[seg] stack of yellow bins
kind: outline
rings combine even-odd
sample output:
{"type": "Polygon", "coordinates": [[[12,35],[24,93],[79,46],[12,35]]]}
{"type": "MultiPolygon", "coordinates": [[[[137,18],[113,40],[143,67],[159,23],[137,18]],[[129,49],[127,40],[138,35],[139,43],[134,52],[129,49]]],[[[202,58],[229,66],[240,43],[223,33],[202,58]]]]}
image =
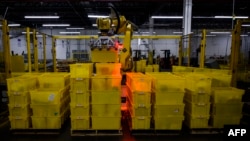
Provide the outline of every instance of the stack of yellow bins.
{"type": "Polygon", "coordinates": [[[84,64],[74,64],[70,65],[70,97],[71,101],[70,105],[71,117],[71,130],[85,130],[90,128],[90,83],[90,79],[92,75],[93,64],[91,63],[86,63],[84,64]]]}
{"type": "Polygon", "coordinates": [[[185,104],[185,123],[188,127],[192,129],[199,128],[208,128],[208,123],[210,116],[210,104],[211,88],[212,80],[210,77],[200,74],[189,74],[185,76],[187,80],[187,85],[186,87],[184,100],[185,104]]]}
{"type": "Polygon", "coordinates": [[[130,127],[132,130],[143,129],[150,129],[151,115],[151,78],[141,73],[126,73],[126,84],[128,88],[128,91],[127,95],[128,99],[128,108],[131,116],[130,119],[130,127]]]}
{"type": "Polygon", "coordinates": [[[38,76],[38,78],[39,88],[30,92],[31,98],[31,107],[33,112],[33,116],[31,117],[32,121],[32,125],[33,129],[60,129],[69,114],[69,100],[70,102],[69,95],[69,74],[67,73],[45,73],[45,74],[38,76]]]}
{"type": "Polygon", "coordinates": [[[97,63],[96,66],[97,74],[91,78],[91,128],[95,130],[120,130],[121,128],[121,78],[120,71],[121,65],[117,63],[97,63]]]}
{"type": "Polygon", "coordinates": [[[153,117],[154,129],[159,130],[181,130],[182,126],[182,123],[184,119],[184,105],[183,101],[184,95],[185,79],[178,76],[176,76],[170,73],[149,73],[151,74],[147,74],[153,78],[153,92],[152,101],[154,106],[153,107],[153,117]]]}
{"type": "Polygon", "coordinates": [[[226,125],[239,125],[242,117],[242,112],[243,102],[241,102],[243,94],[244,94],[244,90],[239,89],[231,87],[214,87],[212,90],[212,95],[211,100],[212,104],[211,109],[211,119],[210,123],[212,127],[217,128],[223,128],[225,124],[226,125]]]}
{"type": "Polygon", "coordinates": [[[8,94],[9,100],[9,105],[8,103],[9,111],[9,118],[11,126],[11,129],[26,129],[31,128],[31,126],[30,117],[32,113],[30,107],[30,95],[29,91],[37,88],[37,81],[36,77],[28,76],[18,76],[20,77],[11,78],[7,79],[8,94]]]}

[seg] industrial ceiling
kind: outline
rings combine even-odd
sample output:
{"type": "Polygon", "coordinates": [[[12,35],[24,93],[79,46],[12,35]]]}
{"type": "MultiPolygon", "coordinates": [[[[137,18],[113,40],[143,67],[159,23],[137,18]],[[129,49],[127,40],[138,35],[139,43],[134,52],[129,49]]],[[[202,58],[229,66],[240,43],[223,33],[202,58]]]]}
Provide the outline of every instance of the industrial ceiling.
{"type": "MultiPolygon", "coordinates": [[[[137,25],[141,28],[149,28],[149,18],[152,16],[183,16],[183,0],[136,0],[132,1],[128,0],[112,0],[108,1],[102,0],[91,0],[87,1],[81,0],[0,0],[0,17],[6,19],[11,22],[18,23],[25,26],[41,28],[43,24],[70,24],[71,27],[96,28],[91,25],[95,23],[96,19],[87,17],[89,14],[108,15],[111,11],[107,7],[109,1],[113,4],[119,13],[137,25]],[[59,16],[59,19],[26,19],[23,17],[28,15],[31,16],[40,15],[50,15],[59,16]]],[[[192,29],[200,29],[204,28],[209,29],[231,29],[233,24],[235,24],[232,18],[226,19],[214,18],[214,16],[232,16],[233,14],[236,16],[250,16],[250,1],[248,0],[193,0],[192,11],[192,29]]],[[[182,19],[154,19],[154,28],[177,29],[182,29],[182,19]]]]}

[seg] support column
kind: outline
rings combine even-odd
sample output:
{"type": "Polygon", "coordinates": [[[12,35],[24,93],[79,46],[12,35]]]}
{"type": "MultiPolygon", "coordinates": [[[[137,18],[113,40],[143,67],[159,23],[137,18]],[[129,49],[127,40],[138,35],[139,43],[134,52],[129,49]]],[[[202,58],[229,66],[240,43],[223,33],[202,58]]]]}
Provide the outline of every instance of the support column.
{"type": "Polygon", "coordinates": [[[7,20],[3,20],[2,23],[2,35],[3,33],[2,37],[3,43],[4,59],[5,67],[6,78],[11,78],[12,69],[11,64],[10,48],[9,33],[9,29],[8,25],[7,20]]]}
{"type": "Polygon", "coordinates": [[[182,61],[183,55],[181,54],[183,54],[182,50],[183,46],[182,44],[183,42],[182,37],[180,37],[179,46],[179,53],[178,66],[181,66],[182,65],[182,61]]]}
{"type": "Polygon", "coordinates": [[[27,50],[28,64],[28,68],[29,72],[32,72],[31,55],[30,42],[30,29],[28,26],[26,29],[26,38],[27,50]]]}
{"type": "Polygon", "coordinates": [[[44,63],[43,61],[44,67],[44,72],[47,72],[46,57],[46,36],[47,35],[43,34],[43,55],[44,63]]]}
{"type": "Polygon", "coordinates": [[[37,42],[36,31],[37,30],[33,29],[33,44],[34,58],[34,64],[35,72],[38,72],[39,71],[38,66],[38,49],[37,42]]]}
{"type": "Polygon", "coordinates": [[[57,67],[56,54],[56,38],[54,37],[52,37],[52,50],[53,64],[53,71],[56,72],[57,72],[57,67]]]}
{"type": "Polygon", "coordinates": [[[203,29],[202,34],[202,38],[200,48],[200,63],[199,64],[200,68],[204,68],[205,58],[206,43],[206,31],[207,30],[203,29]]]}
{"type": "Polygon", "coordinates": [[[230,64],[230,68],[232,71],[232,78],[231,85],[232,87],[236,87],[237,81],[237,75],[239,59],[241,45],[240,38],[242,21],[237,21],[237,25],[236,23],[234,30],[232,32],[232,40],[231,53],[230,64]]]}
{"type": "Polygon", "coordinates": [[[182,25],[183,31],[183,37],[184,35],[183,44],[184,59],[183,62],[184,64],[188,64],[188,49],[187,49],[189,45],[188,33],[189,35],[191,32],[191,28],[192,12],[192,0],[183,0],[183,27],[182,25]]]}
{"type": "MultiPolygon", "coordinates": [[[[153,49],[154,51],[153,46],[153,39],[148,39],[149,43],[148,59],[148,64],[151,65],[153,64],[153,56],[154,58],[153,49]]],[[[149,31],[150,35],[153,35],[153,32],[154,28],[153,30],[154,23],[154,19],[150,17],[149,20],[149,31]]]]}

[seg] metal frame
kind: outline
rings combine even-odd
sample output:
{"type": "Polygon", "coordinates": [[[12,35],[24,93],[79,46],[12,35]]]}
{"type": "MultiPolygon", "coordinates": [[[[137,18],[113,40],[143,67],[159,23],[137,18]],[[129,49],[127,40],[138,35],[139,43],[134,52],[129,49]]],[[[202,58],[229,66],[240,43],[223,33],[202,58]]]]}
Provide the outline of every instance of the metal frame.
{"type": "Polygon", "coordinates": [[[28,68],[29,72],[32,72],[32,66],[31,59],[31,55],[30,40],[30,29],[28,26],[26,29],[26,40],[27,50],[28,64],[28,68]]]}
{"type": "MultiPolygon", "coordinates": [[[[65,35],[67,36],[54,35],[56,36],[52,36],[52,48],[53,64],[53,68],[55,73],[57,71],[56,60],[56,39],[91,39],[95,38],[93,39],[98,39],[98,36],[96,35],[85,35],[69,36],[65,35]]],[[[147,39],[179,39],[181,40],[182,35],[134,35],[133,34],[132,39],[138,39],[142,38],[147,39]]],[[[110,38],[115,38],[117,37],[122,38],[126,37],[124,35],[121,35],[117,36],[113,36],[110,38]]]]}
{"type": "Polygon", "coordinates": [[[182,60],[183,54],[182,50],[183,46],[182,42],[183,44],[183,40],[181,36],[179,43],[179,54],[178,65],[181,66],[182,64],[182,60]]]}
{"type": "Polygon", "coordinates": [[[41,35],[43,36],[43,54],[44,62],[43,60],[44,66],[44,72],[47,72],[46,57],[46,35],[45,34],[41,35]]]}
{"type": "Polygon", "coordinates": [[[33,44],[34,58],[34,64],[35,72],[38,72],[39,71],[38,66],[38,49],[37,42],[36,31],[37,30],[33,29],[33,44]]]}
{"type": "Polygon", "coordinates": [[[3,44],[4,58],[5,68],[6,78],[11,78],[12,68],[11,63],[10,48],[9,32],[9,28],[8,25],[7,20],[3,20],[2,23],[2,31],[3,37],[2,35],[3,44]]]}
{"type": "Polygon", "coordinates": [[[201,42],[200,49],[200,62],[199,66],[200,68],[204,68],[205,58],[206,43],[206,29],[203,29],[202,32],[201,42]]]}

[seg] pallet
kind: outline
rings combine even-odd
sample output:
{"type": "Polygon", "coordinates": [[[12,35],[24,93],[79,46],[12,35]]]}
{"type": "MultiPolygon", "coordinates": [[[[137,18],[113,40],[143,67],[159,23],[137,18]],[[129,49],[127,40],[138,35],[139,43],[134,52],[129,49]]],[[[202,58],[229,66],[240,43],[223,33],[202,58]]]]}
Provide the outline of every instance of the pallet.
{"type": "Polygon", "coordinates": [[[60,134],[62,130],[60,129],[11,129],[10,132],[15,135],[58,135],[60,134]]]}
{"type": "Polygon", "coordinates": [[[149,129],[145,129],[141,130],[131,129],[130,131],[131,135],[136,135],[137,137],[137,135],[141,136],[139,135],[146,136],[153,136],[151,135],[158,136],[163,135],[163,136],[167,135],[168,136],[175,135],[179,135],[181,134],[181,130],[163,130],[149,129]]]}
{"type": "Polygon", "coordinates": [[[71,136],[122,136],[123,134],[122,130],[97,130],[91,129],[88,129],[84,130],[71,130],[71,136]]]}
{"type": "Polygon", "coordinates": [[[189,129],[189,133],[192,134],[223,134],[223,128],[217,128],[210,127],[206,128],[203,128],[189,129]]]}

